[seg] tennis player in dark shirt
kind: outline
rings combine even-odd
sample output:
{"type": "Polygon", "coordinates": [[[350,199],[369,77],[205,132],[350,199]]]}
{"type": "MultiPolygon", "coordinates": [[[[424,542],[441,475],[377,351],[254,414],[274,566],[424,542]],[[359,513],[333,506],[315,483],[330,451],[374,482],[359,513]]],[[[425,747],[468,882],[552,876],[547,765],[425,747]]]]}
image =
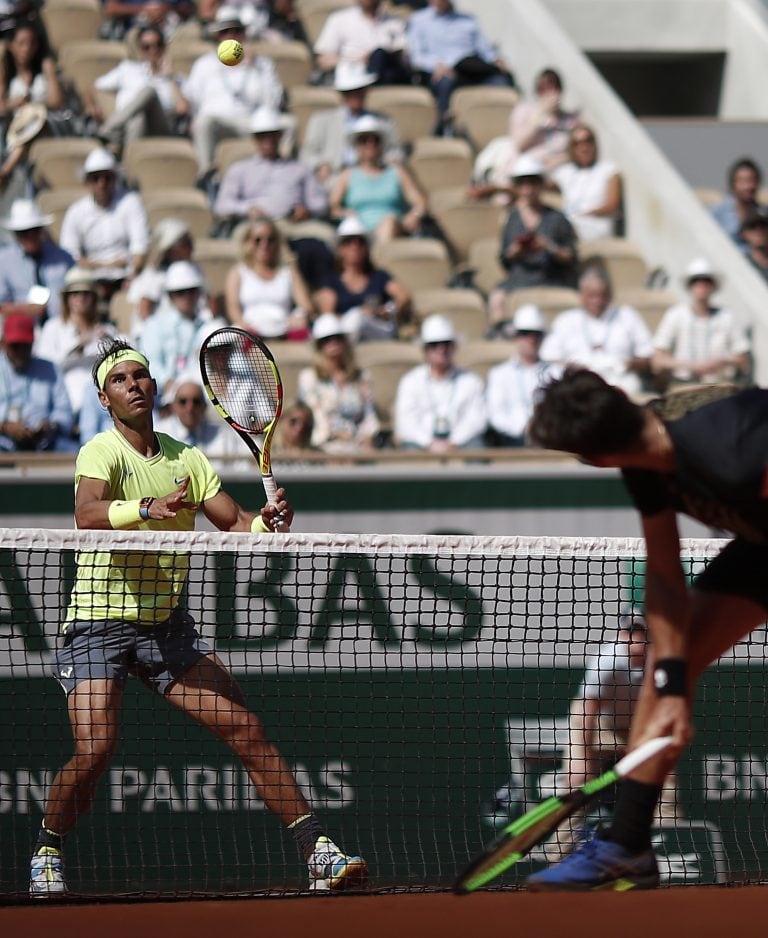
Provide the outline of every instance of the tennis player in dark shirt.
{"type": "Polygon", "coordinates": [[[629,750],[650,738],[671,734],[674,744],[619,783],[612,826],[558,864],[531,876],[527,885],[534,890],[621,890],[656,887],[660,879],[651,842],[651,826],[662,783],[692,736],[691,707],[697,678],[711,663],[768,618],[768,390],[710,387],[679,392],[641,407],[593,372],[572,367],[543,391],[528,429],[533,442],[544,447],[572,452],[597,467],[619,467],[631,497],[640,513],[647,552],[645,611],[652,642],[644,682],[632,721],[629,750]],[[735,535],[689,587],[681,563],[677,516],[678,512],[735,535]]]}

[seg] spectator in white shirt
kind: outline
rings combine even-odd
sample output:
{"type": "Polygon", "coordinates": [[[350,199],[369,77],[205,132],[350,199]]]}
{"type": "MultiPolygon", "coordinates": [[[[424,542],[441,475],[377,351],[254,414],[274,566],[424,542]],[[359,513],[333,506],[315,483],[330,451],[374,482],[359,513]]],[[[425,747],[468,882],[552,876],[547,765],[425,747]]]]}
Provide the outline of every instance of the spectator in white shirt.
{"type": "Polygon", "coordinates": [[[357,4],[330,13],[314,45],[318,67],[325,72],[333,70],[342,61],[364,63],[368,71],[374,74],[379,84],[392,84],[407,83],[410,79],[410,70],[404,65],[403,52],[406,46],[405,19],[381,12],[382,0],[357,0],[357,4]]]}
{"type": "Polygon", "coordinates": [[[166,54],[165,40],[161,30],[154,26],[146,26],[138,32],[137,45],[140,60],[125,59],[112,69],[96,79],[93,90],[86,96],[86,108],[89,114],[102,123],[97,133],[119,153],[127,142],[149,136],[170,136],[176,131],[177,121],[189,111],[189,104],[180,92],[180,76],[173,75],[166,54]],[[97,98],[95,91],[116,92],[115,110],[106,120],[97,98]]]}
{"type": "Polygon", "coordinates": [[[78,266],[92,271],[100,287],[100,296],[107,298],[142,269],[149,243],[149,227],[146,213],[139,194],[125,190],[119,180],[119,165],[114,155],[106,149],[99,148],[92,151],[85,160],[81,174],[89,192],[67,208],[62,224],[60,245],[73,256],[78,266]]]}
{"type": "Polygon", "coordinates": [[[421,330],[421,341],[424,350],[425,362],[406,373],[401,379],[397,389],[394,412],[394,434],[396,443],[404,448],[428,450],[437,453],[445,453],[460,449],[483,446],[487,420],[482,377],[455,365],[456,332],[450,320],[437,313],[424,319],[421,330]]]}
{"type": "Polygon", "coordinates": [[[581,365],[599,374],[604,380],[621,388],[629,395],[636,395],[642,392],[644,375],[648,374],[653,347],[651,334],[641,315],[630,306],[613,304],[612,299],[612,286],[607,272],[601,267],[593,266],[584,271],[579,280],[581,306],[564,311],[556,317],[541,349],[541,359],[550,362],[581,365]]]}
{"type": "Polygon", "coordinates": [[[537,391],[551,378],[559,374],[560,369],[541,360],[539,353],[546,331],[546,324],[540,308],[532,304],[526,304],[518,308],[513,319],[515,351],[509,359],[491,368],[488,374],[486,393],[488,420],[494,443],[499,446],[518,447],[526,445],[526,428],[532,415],[537,391]]]}
{"type": "Polygon", "coordinates": [[[714,305],[710,299],[719,287],[719,278],[707,260],[700,257],[689,264],[684,275],[689,299],[667,309],[654,336],[653,371],[662,378],[664,385],[670,381],[678,384],[727,382],[746,377],[750,367],[750,342],[745,331],[730,309],[714,305]]]}
{"type": "MultiPolygon", "coordinates": [[[[187,80],[182,87],[182,92],[191,105],[193,114],[191,134],[197,157],[201,181],[211,174],[215,146],[220,140],[235,137],[247,137],[251,132],[251,119],[255,109],[264,106],[276,109],[282,104],[283,90],[271,59],[246,51],[245,59],[236,67],[230,67],[219,61],[215,48],[194,61],[187,80]]],[[[244,42],[245,29],[237,10],[222,5],[208,29],[217,43],[229,38],[244,42]]]]}

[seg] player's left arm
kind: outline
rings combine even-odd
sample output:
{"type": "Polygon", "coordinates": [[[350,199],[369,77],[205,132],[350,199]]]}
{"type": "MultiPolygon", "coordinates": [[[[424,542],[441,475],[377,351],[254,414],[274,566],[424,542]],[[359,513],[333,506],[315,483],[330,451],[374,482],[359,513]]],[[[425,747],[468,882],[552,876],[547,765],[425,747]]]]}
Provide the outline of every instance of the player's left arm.
{"type": "Polygon", "coordinates": [[[228,532],[251,532],[255,519],[260,518],[263,531],[274,531],[278,522],[282,522],[289,528],[292,522],[294,513],[293,508],[286,498],[284,489],[280,487],[277,491],[277,504],[274,506],[266,503],[259,513],[248,511],[241,506],[227,493],[221,489],[212,497],[204,500],[201,507],[205,515],[212,524],[220,530],[228,532]]]}

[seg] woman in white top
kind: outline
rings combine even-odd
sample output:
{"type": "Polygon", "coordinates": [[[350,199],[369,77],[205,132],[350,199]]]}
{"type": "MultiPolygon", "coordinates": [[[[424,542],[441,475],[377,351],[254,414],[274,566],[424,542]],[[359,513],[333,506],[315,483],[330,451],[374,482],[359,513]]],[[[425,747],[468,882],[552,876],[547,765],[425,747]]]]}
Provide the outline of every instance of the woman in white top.
{"type": "Polygon", "coordinates": [[[666,310],[654,336],[653,370],[664,382],[683,383],[715,383],[747,378],[750,368],[750,342],[744,329],[740,326],[731,310],[713,305],[710,299],[719,286],[718,277],[706,259],[698,259],[691,262],[686,271],[685,281],[689,299],[666,310]]]}
{"type": "Polygon", "coordinates": [[[569,146],[570,161],[554,170],[550,176],[563,196],[563,211],[575,229],[580,242],[613,236],[622,201],[622,180],[615,164],[611,161],[598,159],[598,148],[594,132],[587,124],[579,123],[571,130],[569,146]]]}
{"type": "Polygon", "coordinates": [[[34,355],[55,362],[61,368],[74,413],[77,417],[83,405],[85,394],[94,391],[91,370],[98,353],[99,342],[106,336],[117,336],[117,330],[110,322],[102,322],[98,306],[98,296],[92,272],[73,266],[67,273],[61,293],[61,315],[46,321],[35,343],[34,355]]]}
{"type": "Polygon", "coordinates": [[[243,229],[241,240],[241,261],[231,268],[225,281],[225,301],[227,318],[234,324],[265,338],[307,339],[308,335],[308,317],[312,307],[312,300],[306,284],[294,265],[282,263],[280,234],[274,222],[268,219],[258,219],[243,229]]]}

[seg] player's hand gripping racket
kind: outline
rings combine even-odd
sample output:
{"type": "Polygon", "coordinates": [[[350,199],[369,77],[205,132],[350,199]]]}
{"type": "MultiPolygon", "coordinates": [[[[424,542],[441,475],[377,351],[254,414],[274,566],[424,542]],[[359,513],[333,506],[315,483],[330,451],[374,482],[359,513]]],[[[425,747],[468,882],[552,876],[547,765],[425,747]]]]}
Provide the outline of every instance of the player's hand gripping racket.
{"type": "MultiPolygon", "coordinates": [[[[207,395],[218,412],[246,443],[257,459],[268,503],[277,506],[277,486],[271,471],[271,442],[282,408],[283,390],[278,368],[270,351],[261,340],[236,327],[224,327],[215,331],[204,340],[200,352],[200,365],[203,382],[207,395]]],[[[287,531],[284,522],[279,522],[276,530],[287,531]]]]}
{"type": "Polygon", "coordinates": [[[505,827],[493,842],[488,845],[467,867],[455,881],[453,889],[457,894],[468,894],[484,886],[522,859],[535,846],[547,838],[559,825],[576,811],[591,803],[601,792],[667,747],[674,737],[666,736],[649,740],[621,759],[614,767],[567,794],[550,797],[505,827]]]}

